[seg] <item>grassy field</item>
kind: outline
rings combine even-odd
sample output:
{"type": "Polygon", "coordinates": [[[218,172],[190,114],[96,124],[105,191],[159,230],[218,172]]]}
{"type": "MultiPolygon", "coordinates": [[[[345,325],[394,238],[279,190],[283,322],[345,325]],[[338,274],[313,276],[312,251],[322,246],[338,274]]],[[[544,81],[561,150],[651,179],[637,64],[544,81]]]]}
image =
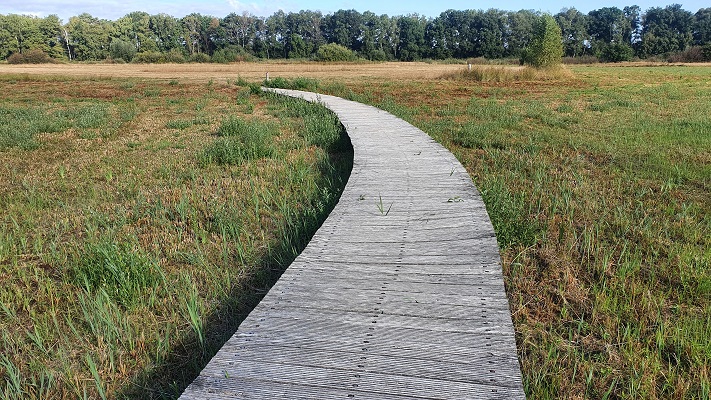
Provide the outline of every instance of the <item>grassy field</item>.
{"type": "Polygon", "coordinates": [[[279,244],[297,242],[338,190],[339,148],[312,136],[318,123],[302,116],[317,109],[283,105],[282,101],[254,96],[234,82],[242,77],[257,83],[267,70],[274,76],[319,78],[318,90],[380,106],[417,125],[455,153],[482,192],[499,240],[526,392],[530,398],[658,398],[711,399],[711,189],[711,91],[709,66],[576,66],[555,76],[497,71],[467,75],[458,65],[400,64],[331,65],[262,63],[225,66],[168,66],[156,71],[147,66],[59,66],[76,78],[60,79],[40,67],[0,67],[4,96],[0,106],[0,208],[9,210],[0,221],[0,318],[3,352],[0,363],[6,397],[37,397],[46,389],[55,397],[109,396],[139,398],[175,394],[235,322],[224,316],[245,310],[272,265],[282,265],[294,251],[279,244]],[[96,280],[94,271],[127,270],[110,281],[96,280]],[[131,282],[129,294],[115,289],[122,278],[131,282]],[[246,122],[255,136],[244,143],[246,122]],[[127,265],[140,265],[145,274],[134,273],[127,265]]]}
{"type": "Polygon", "coordinates": [[[1,75],[0,84],[0,266],[0,399],[54,398],[174,398],[187,385],[304,244],[333,205],[350,169],[351,151],[336,117],[323,109],[304,102],[254,94],[233,82],[185,83],[175,80],[40,77],[1,75]]]}
{"type": "Polygon", "coordinates": [[[334,83],[322,86],[325,91],[377,105],[415,124],[452,150],[470,172],[485,199],[500,244],[526,392],[530,398],[658,398],[711,399],[711,141],[711,90],[708,66],[627,67],[581,66],[550,78],[542,76],[526,81],[500,76],[487,84],[474,74],[449,74],[443,79],[411,80],[371,79],[367,85],[334,83]]]}

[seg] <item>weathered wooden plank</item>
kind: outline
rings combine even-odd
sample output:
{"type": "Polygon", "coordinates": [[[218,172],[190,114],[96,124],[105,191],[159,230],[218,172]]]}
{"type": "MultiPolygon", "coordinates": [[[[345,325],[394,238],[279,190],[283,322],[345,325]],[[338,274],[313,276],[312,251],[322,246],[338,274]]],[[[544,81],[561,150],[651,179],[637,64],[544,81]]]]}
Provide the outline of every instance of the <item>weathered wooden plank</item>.
{"type": "MultiPolygon", "coordinates": [[[[246,380],[263,380],[265,386],[275,383],[303,383],[308,382],[308,386],[314,386],[329,389],[349,389],[383,395],[392,394],[414,398],[446,399],[487,398],[517,398],[518,388],[511,387],[512,377],[503,382],[498,382],[490,378],[483,383],[471,381],[466,382],[399,375],[392,375],[327,368],[316,366],[277,364],[243,361],[233,370],[227,369],[225,364],[218,365],[217,369],[208,371],[200,377],[211,378],[211,387],[234,387],[246,380]],[[422,393],[432,393],[423,397],[422,393]],[[500,397],[503,393],[509,397],[500,397]]],[[[286,398],[299,398],[299,391],[288,394],[286,398]]]]}
{"type": "Polygon", "coordinates": [[[284,94],[320,101],[333,110],[346,128],[354,148],[354,168],[338,204],[304,250],[194,382],[183,392],[183,399],[216,399],[233,398],[256,399],[290,398],[313,399],[524,399],[509,308],[504,289],[497,243],[484,204],[466,171],[453,155],[415,127],[381,110],[341,99],[302,92],[279,91],[284,94]]]}

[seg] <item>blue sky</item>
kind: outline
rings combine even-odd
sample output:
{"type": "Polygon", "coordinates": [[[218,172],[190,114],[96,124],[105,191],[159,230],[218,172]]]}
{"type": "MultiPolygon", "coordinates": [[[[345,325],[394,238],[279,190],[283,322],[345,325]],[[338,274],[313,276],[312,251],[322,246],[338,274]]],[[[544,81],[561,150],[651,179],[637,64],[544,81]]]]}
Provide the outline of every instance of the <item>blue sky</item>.
{"type": "MultiPolygon", "coordinates": [[[[151,14],[164,13],[177,17],[182,17],[194,12],[219,17],[223,17],[232,12],[240,13],[245,12],[260,16],[269,16],[280,9],[289,12],[308,9],[321,11],[325,14],[342,9],[354,9],[360,12],[371,11],[377,14],[387,14],[391,16],[415,13],[434,18],[447,9],[484,9],[495,8],[505,10],[531,9],[555,14],[565,7],[574,7],[585,13],[593,9],[615,6],[621,8],[628,5],[638,5],[644,10],[653,7],[664,7],[676,2],[672,0],[643,0],[639,1],[603,0],[599,2],[562,0],[548,0],[537,2],[518,0],[488,1],[453,1],[411,0],[407,1],[339,0],[330,1],[318,0],[162,0],[155,1],[142,0],[1,0],[0,5],[0,14],[27,14],[41,16],[56,14],[66,22],[69,17],[87,12],[96,17],[115,20],[133,11],[144,11],[151,14]]],[[[693,0],[681,2],[683,8],[694,13],[700,8],[711,7],[707,0],[693,0]]]]}

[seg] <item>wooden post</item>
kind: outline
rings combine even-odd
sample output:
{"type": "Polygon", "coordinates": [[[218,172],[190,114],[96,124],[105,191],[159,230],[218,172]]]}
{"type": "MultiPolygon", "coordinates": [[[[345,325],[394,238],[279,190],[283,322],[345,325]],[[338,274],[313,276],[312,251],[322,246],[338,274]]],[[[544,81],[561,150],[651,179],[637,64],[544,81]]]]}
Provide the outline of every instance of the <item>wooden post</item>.
{"type": "Polygon", "coordinates": [[[265,80],[268,82],[269,80],[270,82],[269,72],[266,72],[265,80]]]}

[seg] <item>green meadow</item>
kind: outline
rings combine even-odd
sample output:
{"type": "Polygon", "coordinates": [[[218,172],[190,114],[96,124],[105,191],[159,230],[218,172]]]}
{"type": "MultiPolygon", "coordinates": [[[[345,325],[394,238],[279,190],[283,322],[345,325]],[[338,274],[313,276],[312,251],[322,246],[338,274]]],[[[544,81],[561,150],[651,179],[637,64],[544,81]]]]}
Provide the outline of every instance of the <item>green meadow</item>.
{"type": "MultiPolygon", "coordinates": [[[[349,173],[352,153],[339,122],[320,106],[258,93],[256,81],[108,78],[1,75],[0,84],[0,210],[0,377],[0,398],[176,398],[308,240],[337,199],[349,173]]],[[[376,75],[334,71],[317,78],[271,79],[274,85],[333,94],[381,107],[418,126],[454,153],[470,173],[485,200],[499,243],[527,398],[652,399],[662,398],[711,399],[711,171],[710,66],[630,65],[576,65],[555,73],[543,73],[507,66],[475,66],[472,72],[444,73],[439,77],[409,77],[406,69],[376,75]]],[[[368,69],[372,64],[353,64],[348,67],[368,69]]],[[[302,64],[306,76],[313,64],[302,64]]]]}
{"type": "Polygon", "coordinates": [[[599,66],[575,66],[564,71],[521,79],[521,72],[450,74],[434,80],[397,81],[373,78],[367,85],[334,83],[323,86],[326,91],[381,107],[415,124],[451,150],[467,168],[485,201],[499,241],[526,392],[529,398],[651,399],[660,398],[707,399],[711,397],[711,135],[711,91],[709,66],[599,66]]]}
{"type": "Polygon", "coordinates": [[[352,152],[339,121],[323,108],[300,101],[259,94],[234,82],[182,83],[177,80],[50,78],[5,75],[0,78],[0,200],[0,397],[8,399],[49,398],[176,398],[305,244],[332,207],[349,174],[352,152]]]}

